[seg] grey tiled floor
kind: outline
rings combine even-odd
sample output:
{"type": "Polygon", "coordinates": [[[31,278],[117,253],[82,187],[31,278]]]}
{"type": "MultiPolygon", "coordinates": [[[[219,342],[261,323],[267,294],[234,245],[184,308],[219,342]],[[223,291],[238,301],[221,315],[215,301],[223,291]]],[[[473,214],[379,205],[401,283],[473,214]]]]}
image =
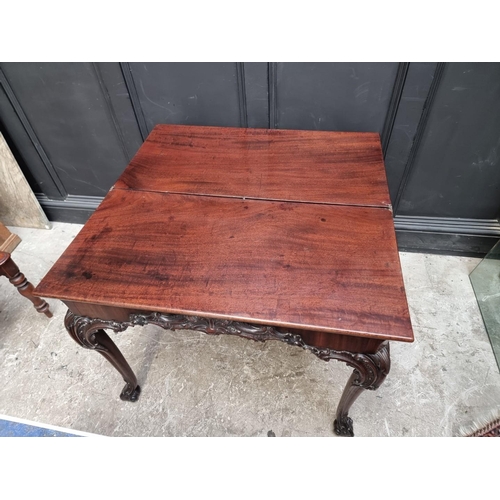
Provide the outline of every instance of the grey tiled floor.
{"type": "MultiPolygon", "coordinates": [[[[61,302],[49,300],[54,316],[51,320],[36,312],[3,277],[0,285],[0,414],[101,435],[120,436],[266,436],[269,430],[277,436],[333,436],[332,425],[335,408],[351,370],[339,362],[324,363],[308,352],[277,342],[258,343],[226,336],[214,337],[191,331],[168,332],[152,326],[131,329],[112,336],[137,373],[143,392],[136,404],[121,402],[119,396],[123,383],[120,377],[101,356],[78,346],[65,332],[63,320],[66,309],[61,302]]],[[[379,391],[363,393],[351,409],[356,436],[455,436],[459,430],[500,411],[500,377],[468,277],[479,259],[419,254],[400,253],[416,341],[412,344],[392,343],[392,371],[379,391]]],[[[10,228],[24,240],[12,255],[22,271],[35,286],[82,227],[78,225],[54,223],[51,230],[10,228]]]]}

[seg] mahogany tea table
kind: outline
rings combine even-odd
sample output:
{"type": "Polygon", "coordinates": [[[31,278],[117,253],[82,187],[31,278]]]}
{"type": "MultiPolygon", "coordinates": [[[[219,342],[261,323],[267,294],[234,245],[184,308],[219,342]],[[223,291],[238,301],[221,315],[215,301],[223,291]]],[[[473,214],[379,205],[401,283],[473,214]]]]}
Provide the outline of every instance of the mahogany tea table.
{"type": "Polygon", "coordinates": [[[120,332],[131,326],[153,324],[169,330],[192,329],[212,334],[229,334],[260,341],[276,339],[308,350],[323,360],[341,360],[354,369],[339,403],[334,424],[335,434],[353,436],[353,425],[347,411],[363,389],[378,389],[390,370],[389,341],[413,342],[413,334],[406,300],[379,137],[376,133],[360,133],[157,125],[93,215],[35,290],[37,296],[61,299],[69,308],[64,322],[71,337],[83,347],[98,351],[119,371],[126,383],[120,397],[126,401],[137,401],[140,391],[136,376],[104,329],[120,332]]]}

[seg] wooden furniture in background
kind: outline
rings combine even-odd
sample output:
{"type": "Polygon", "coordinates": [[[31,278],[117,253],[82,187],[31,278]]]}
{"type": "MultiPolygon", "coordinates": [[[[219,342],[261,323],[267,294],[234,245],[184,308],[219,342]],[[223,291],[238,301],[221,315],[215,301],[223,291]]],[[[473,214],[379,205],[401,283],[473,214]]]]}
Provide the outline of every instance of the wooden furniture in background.
{"type": "Polygon", "coordinates": [[[10,253],[16,248],[21,241],[20,237],[14,233],[10,232],[5,225],[0,222],[0,251],[10,253]]]}
{"type": "Polygon", "coordinates": [[[52,313],[50,312],[49,307],[45,300],[33,295],[34,286],[26,279],[12,259],[9,253],[0,251],[0,276],[4,276],[8,278],[11,283],[18,289],[19,293],[32,302],[37,311],[44,314],[48,317],[52,317],[52,313]]]}
{"type": "Polygon", "coordinates": [[[19,236],[11,232],[0,222],[0,276],[4,276],[8,278],[11,283],[18,289],[19,293],[29,299],[34,305],[37,311],[43,313],[49,317],[52,317],[48,304],[43,300],[33,295],[34,287],[19,270],[17,266],[12,259],[10,255],[21,241],[19,236]]]}
{"type": "Polygon", "coordinates": [[[136,402],[141,391],[134,373],[104,329],[120,332],[131,326],[153,324],[168,329],[195,329],[211,334],[230,334],[261,341],[274,339],[305,348],[323,360],[339,359],[354,369],[339,404],[333,428],[338,435],[353,435],[352,421],[348,416],[349,407],[364,389],[378,389],[390,369],[389,341],[414,341],[405,294],[379,138],[378,134],[157,125],[117,182],[85,226],[37,287],[36,295],[61,299],[68,305],[65,326],[74,340],[84,347],[98,351],[119,371],[126,383],[120,398],[136,402]]]}

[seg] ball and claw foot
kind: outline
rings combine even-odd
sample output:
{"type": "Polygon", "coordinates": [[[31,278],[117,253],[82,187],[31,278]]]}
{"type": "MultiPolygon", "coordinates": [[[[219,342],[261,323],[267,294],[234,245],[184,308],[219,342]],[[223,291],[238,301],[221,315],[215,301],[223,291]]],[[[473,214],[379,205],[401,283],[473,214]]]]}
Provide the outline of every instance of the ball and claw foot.
{"type": "Polygon", "coordinates": [[[139,397],[141,390],[140,386],[138,384],[135,388],[131,388],[129,384],[126,384],[120,395],[120,400],[125,401],[136,402],[139,398],[139,397]]]}
{"type": "Polygon", "coordinates": [[[351,418],[346,416],[345,418],[339,421],[337,418],[334,422],[334,432],[339,436],[343,436],[354,437],[353,426],[353,422],[351,418]]]}

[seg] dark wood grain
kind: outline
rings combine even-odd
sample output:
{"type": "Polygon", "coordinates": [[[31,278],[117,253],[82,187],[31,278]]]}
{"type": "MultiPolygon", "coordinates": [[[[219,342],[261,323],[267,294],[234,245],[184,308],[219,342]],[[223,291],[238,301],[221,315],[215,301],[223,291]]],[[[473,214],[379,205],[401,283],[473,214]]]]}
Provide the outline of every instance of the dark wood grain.
{"type": "Polygon", "coordinates": [[[242,197],[249,198],[382,207],[390,207],[390,202],[379,136],[375,133],[353,133],[339,132],[206,127],[171,125],[157,125],[115,185],[114,188],[176,193],[242,197]]]}
{"type": "Polygon", "coordinates": [[[390,210],[371,208],[182,195],[116,189],[111,192],[37,288],[37,294],[69,301],[162,312],[223,318],[264,324],[381,339],[409,341],[413,339],[390,210]]]}

